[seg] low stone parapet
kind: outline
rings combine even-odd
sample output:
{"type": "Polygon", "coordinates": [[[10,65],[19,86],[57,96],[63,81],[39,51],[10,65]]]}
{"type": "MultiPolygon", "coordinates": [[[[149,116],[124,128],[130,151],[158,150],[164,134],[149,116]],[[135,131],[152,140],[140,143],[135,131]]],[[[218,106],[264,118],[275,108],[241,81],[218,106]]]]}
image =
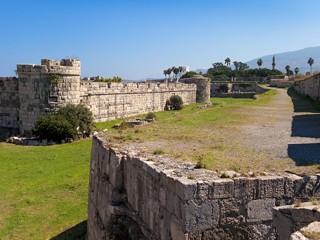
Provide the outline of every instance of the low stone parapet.
{"type": "Polygon", "coordinates": [[[88,224],[88,239],[120,239],[130,235],[130,229],[137,229],[133,233],[143,235],[145,239],[276,239],[277,233],[272,223],[274,207],[288,204],[292,204],[295,196],[306,197],[310,192],[314,192],[313,186],[316,186],[317,177],[313,177],[306,179],[292,174],[260,176],[249,178],[244,177],[226,178],[219,178],[217,173],[204,169],[196,169],[194,164],[184,162],[160,156],[146,156],[129,147],[124,151],[118,146],[109,146],[102,138],[94,137],[92,151],[90,173],[88,224]]]}

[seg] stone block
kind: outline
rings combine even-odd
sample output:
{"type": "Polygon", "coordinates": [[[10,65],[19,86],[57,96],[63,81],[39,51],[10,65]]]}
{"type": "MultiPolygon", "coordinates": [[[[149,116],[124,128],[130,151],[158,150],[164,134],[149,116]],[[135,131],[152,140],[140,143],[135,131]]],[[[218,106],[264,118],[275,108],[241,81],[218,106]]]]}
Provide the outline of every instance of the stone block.
{"type": "Polygon", "coordinates": [[[242,223],[246,221],[245,220],[247,215],[247,205],[246,201],[239,198],[225,198],[227,199],[222,199],[217,202],[219,202],[220,214],[220,224],[221,226],[230,225],[237,225],[242,223]]]}
{"type": "Polygon", "coordinates": [[[277,207],[273,209],[273,224],[276,228],[278,232],[278,239],[290,239],[290,236],[293,231],[293,226],[291,218],[287,215],[280,212],[282,211],[280,211],[282,207],[277,207]]]}
{"type": "Polygon", "coordinates": [[[183,205],[182,212],[182,222],[184,226],[182,230],[185,232],[196,231],[202,231],[216,227],[219,223],[220,217],[220,211],[218,201],[196,202],[195,200],[191,200],[183,205]]]}
{"type": "Polygon", "coordinates": [[[258,198],[263,198],[261,199],[268,198],[282,198],[284,194],[284,179],[283,177],[273,176],[261,176],[259,177],[258,178],[259,183],[258,190],[258,198]]]}
{"type": "Polygon", "coordinates": [[[197,183],[197,187],[196,198],[201,200],[202,201],[206,201],[208,198],[209,189],[209,185],[208,182],[202,181],[198,181],[197,183]]]}
{"type": "Polygon", "coordinates": [[[197,189],[197,182],[194,180],[189,179],[186,177],[182,177],[175,180],[175,191],[177,195],[180,199],[184,201],[192,199],[196,197],[197,189]]]}
{"type": "Polygon", "coordinates": [[[233,197],[234,193],[234,181],[231,179],[217,179],[219,180],[214,180],[208,188],[208,198],[211,199],[215,199],[228,198],[233,197]]]}
{"type": "Polygon", "coordinates": [[[303,182],[303,178],[299,176],[295,175],[291,174],[293,175],[287,176],[289,177],[284,177],[284,194],[286,197],[290,197],[292,198],[297,194],[299,189],[303,182]]]}
{"type": "Polygon", "coordinates": [[[247,221],[250,222],[255,222],[272,220],[273,207],[275,207],[275,199],[273,198],[271,199],[263,199],[253,200],[248,203],[247,210],[247,221]]]}
{"type": "Polygon", "coordinates": [[[234,197],[237,198],[249,200],[257,199],[258,197],[258,191],[259,184],[258,179],[252,178],[238,178],[234,179],[234,185],[235,189],[234,192],[234,197]]]}

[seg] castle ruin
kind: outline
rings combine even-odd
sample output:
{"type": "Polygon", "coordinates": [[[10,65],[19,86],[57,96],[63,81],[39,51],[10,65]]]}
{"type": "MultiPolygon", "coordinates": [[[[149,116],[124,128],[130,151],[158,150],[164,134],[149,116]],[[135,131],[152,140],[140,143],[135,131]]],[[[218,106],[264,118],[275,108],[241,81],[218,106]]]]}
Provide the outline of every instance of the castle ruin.
{"type": "Polygon", "coordinates": [[[210,82],[207,78],[186,80],[188,84],[182,83],[150,83],[146,82],[124,83],[109,83],[86,81],[81,80],[80,76],[81,72],[81,65],[80,60],[72,59],[53,60],[41,59],[41,65],[27,64],[17,65],[17,71],[18,78],[0,78],[0,127],[19,130],[20,134],[30,135],[35,122],[38,117],[55,111],[61,107],[70,104],[83,104],[93,112],[94,121],[99,122],[141,114],[160,111],[164,110],[166,102],[172,95],[178,95],[182,97],[184,104],[190,104],[199,101],[210,101],[210,82]]]}

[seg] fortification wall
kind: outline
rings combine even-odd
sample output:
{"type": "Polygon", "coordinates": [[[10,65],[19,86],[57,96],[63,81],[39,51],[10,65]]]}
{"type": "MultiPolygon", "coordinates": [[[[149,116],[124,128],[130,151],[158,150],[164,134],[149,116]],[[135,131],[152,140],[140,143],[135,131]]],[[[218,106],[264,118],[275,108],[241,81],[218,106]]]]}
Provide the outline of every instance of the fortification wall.
{"type": "Polygon", "coordinates": [[[196,98],[196,102],[210,102],[210,78],[206,78],[200,75],[197,75],[191,78],[185,78],[178,80],[182,83],[191,84],[196,84],[197,88],[196,98]]]}
{"type": "MultiPolygon", "coordinates": [[[[316,178],[304,178],[289,174],[282,176],[262,176],[251,178],[238,177],[231,179],[222,179],[212,172],[204,169],[194,169],[194,165],[158,156],[142,156],[133,149],[124,151],[118,146],[108,147],[102,138],[93,137],[90,171],[89,200],[88,213],[88,240],[101,239],[125,239],[126,235],[142,236],[146,239],[193,239],[197,240],[222,239],[276,239],[277,232],[272,225],[273,214],[273,207],[292,203],[295,196],[306,197],[311,192],[315,192],[316,178]]],[[[316,192],[314,197],[320,198],[320,192],[316,192]]]]}
{"type": "Polygon", "coordinates": [[[7,78],[0,78],[0,127],[11,128],[19,128],[19,102],[18,83],[18,79],[14,77],[9,77],[7,78]]]}
{"type": "Polygon", "coordinates": [[[20,122],[19,124],[21,134],[30,134],[35,122],[39,116],[44,115],[50,111],[54,111],[60,107],[69,103],[76,104],[80,102],[80,61],[72,59],[65,59],[58,61],[43,59],[41,61],[41,65],[27,64],[21,65],[17,65],[17,71],[19,79],[18,89],[20,106],[19,111],[19,117],[20,122]]]}
{"type": "Polygon", "coordinates": [[[297,81],[294,83],[294,87],[295,91],[302,95],[308,96],[315,100],[319,100],[320,94],[320,74],[318,74],[304,80],[297,81]]]}
{"type": "Polygon", "coordinates": [[[105,83],[81,81],[81,98],[80,102],[88,107],[93,113],[95,121],[99,122],[141,114],[160,111],[164,110],[166,101],[173,95],[178,95],[182,97],[184,104],[196,103],[196,85],[192,84],[172,83],[105,83]]]}
{"type": "Polygon", "coordinates": [[[105,83],[84,81],[80,82],[80,76],[81,68],[79,60],[71,59],[54,60],[42,59],[40,65],[30,64],[25,64],[17,65],[18,80],[14,78],[0,80],[0,127],[18,128],[21,134],[30,135],[36,121],[38,117],[57,110],[62,107],[68,104],[82,104],[86,106],[93,112],[94,120],[98,122],[152,112],[164,110],[166,101],[173,95],[177,95],[181,96],[185,104],[195,103],[200,98],[199,94],[204,94],[203,101],[210,100],[205,92],[211,87],[204,84],[206,81],[202,79],[193,84],[171,83],[105,83]]]}

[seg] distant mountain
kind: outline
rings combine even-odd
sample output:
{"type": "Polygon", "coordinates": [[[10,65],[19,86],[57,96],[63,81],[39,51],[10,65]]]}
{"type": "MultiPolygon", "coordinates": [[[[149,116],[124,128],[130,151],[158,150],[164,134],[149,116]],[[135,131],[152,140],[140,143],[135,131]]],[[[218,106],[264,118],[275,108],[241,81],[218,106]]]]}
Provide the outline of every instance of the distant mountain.
{"type": "Polygon", "coordinates": [[[260,58],[263,60],[263,65],[260,67],[268,68],[272,69],[272,57],[275,56],[275,61],[276,65],[275,68],[285,73],[285,65],[289,65],[292,71],[297,67],[300,69],[299,73],[304,74],[308,71],[310,71],[310,66],[306,63],[311,56],[314,60],[314,63],[312,67],[313,71],[320,71],[320,46],[317,47],[310,47],[299,50],[287,52],[272,54],[264,56],[254,59],[247,62],[250,68],[258,68],[257,61],[260,58]]]}

